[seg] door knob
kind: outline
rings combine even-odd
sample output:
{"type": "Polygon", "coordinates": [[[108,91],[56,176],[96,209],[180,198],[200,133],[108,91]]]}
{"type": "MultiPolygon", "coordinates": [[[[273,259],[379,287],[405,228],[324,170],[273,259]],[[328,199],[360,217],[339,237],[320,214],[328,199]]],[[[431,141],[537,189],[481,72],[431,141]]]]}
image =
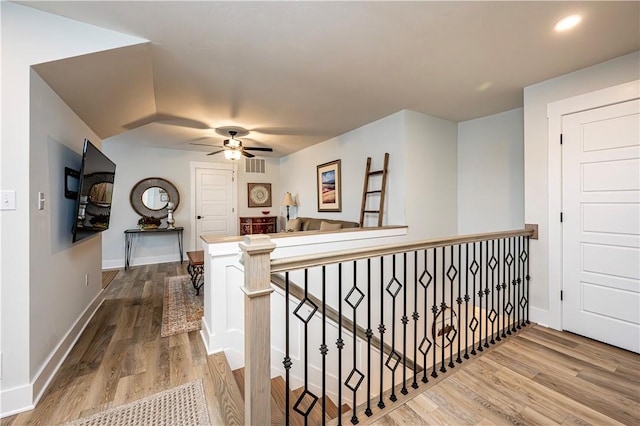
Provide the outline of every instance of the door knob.
{"type": "Polygon", "coordinates": [[[201,219],[204,217],[199,215],[198,214],[197,219],[201,219]]]}

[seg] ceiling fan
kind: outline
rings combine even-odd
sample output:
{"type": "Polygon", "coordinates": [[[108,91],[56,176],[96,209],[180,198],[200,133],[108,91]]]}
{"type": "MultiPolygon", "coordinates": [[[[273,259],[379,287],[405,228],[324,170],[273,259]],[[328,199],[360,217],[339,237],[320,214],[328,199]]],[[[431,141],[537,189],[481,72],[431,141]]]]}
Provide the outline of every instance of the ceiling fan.
{"type": "Polygon", "coordinates": [[[263,147],[245,147],[240,140],[235,137],[240,133],[244,135],[248,134],[249,132],[243,129],[237,128],[230,129],[220,128],[215,131],[220,134],[228,134],[231,139],[224,139],[223,146],[190,142],[190,144],[195,145],[210,146],[217,147],[222,149],[208,153],[207,155],[214,155],[223,152],[226,159],[237,160],[243,156],[251,158],[256,156],[246,151],[256,151],[273,152],[273,148],[263,147]]]}

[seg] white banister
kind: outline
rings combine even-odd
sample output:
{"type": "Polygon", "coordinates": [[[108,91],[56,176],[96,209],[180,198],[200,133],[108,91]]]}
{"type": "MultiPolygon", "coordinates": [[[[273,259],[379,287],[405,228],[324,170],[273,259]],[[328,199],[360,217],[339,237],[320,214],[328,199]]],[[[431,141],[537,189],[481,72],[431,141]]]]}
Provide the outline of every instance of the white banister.
{"type": "Polygon", "coordinates": [[[244,266],[244,285],[242,289],[245,295],[244,335],[245,361],[245,423],[249,425],[267,425],[271,423],[270,389],[271,349],[270,322],[270,295],[273,290],[270,284],[270,254],[276,247],[267,235],[247,235],[243,243],[239,244],[242,251],[242,262],[244,266]]]}

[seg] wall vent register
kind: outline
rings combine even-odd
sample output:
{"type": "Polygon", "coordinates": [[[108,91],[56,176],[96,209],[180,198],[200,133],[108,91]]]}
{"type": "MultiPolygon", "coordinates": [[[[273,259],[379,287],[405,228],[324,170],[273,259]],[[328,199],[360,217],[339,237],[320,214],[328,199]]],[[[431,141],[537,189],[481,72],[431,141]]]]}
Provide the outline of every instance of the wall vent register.
{"type": "Polygon", "coordinates": [[[245,173],[258,173],[262,174],[266,173],[266,162],[264,159],[252,158],[245,158],[245,173]]]}

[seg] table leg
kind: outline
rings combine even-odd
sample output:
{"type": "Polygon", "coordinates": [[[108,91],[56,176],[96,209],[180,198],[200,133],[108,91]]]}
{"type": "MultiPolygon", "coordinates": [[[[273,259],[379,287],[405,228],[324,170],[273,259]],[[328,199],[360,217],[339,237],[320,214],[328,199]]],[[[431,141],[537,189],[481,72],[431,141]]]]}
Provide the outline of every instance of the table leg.
{"type": "Polygon", "coordinates": [[[129,268],[130,264],[130,256],[131,242],[131,237],[129,234],[125,234],[125,271],[129,268]]]}
{"type": "Polygon", "coordinates": [[[178,232],[179,251],[180,258],[180,262],[182,265],[183,261],[183,232],[184,231],[180,230],[178,232]]]}

